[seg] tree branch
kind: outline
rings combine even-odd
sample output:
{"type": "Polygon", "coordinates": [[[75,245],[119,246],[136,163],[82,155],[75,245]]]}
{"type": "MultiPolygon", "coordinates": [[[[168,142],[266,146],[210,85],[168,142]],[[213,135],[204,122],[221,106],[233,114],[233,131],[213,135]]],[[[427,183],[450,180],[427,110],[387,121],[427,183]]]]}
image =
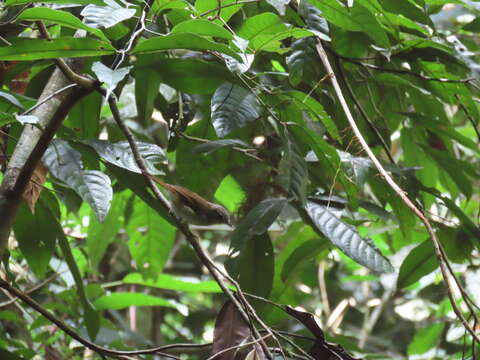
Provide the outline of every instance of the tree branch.
{"type": "Polygon", "coordinates": [[[476,342],[480,343],[479,337],[463,315],[461,310],[456,303],[453,293],[453,287],[451,283],[451,277],[455,277],[454,273],[449,273],[446,256],[443,248],[437,237],[434,229],[422,210],[415,205],[413,201],[409,199],[406,192],[400,188],[384,168],[367,143],[360,131],[351,113],[332,68],[327,55],[319,38],[316,47],[319,55],[326,70],[330,77],[333,87],[347,118],[350,125],[364,150],[381,175],[389,185],[402,200],[405,204],[422,222],[429,233],[440,267],[450,302],[455,313],[462,323],[465,328],[470,334],[476,342]]]}

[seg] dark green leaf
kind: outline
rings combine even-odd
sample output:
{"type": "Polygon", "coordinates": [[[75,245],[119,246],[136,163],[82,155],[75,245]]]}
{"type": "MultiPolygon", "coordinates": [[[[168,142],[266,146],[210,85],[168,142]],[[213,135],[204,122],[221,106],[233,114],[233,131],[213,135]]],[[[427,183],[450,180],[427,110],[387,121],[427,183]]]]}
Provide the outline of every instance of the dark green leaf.
{"type": "Polygon", "coordinates": [[[215,92],[212,98],[211,105],[211,118],[218,137],[224,137],[234,130],[245,126],[250,122],[252,122],[260,116],[260,107],[255,95],[245,88],[229,83],[223,83],[215,92]]]}
{"type": "Polygon", "coordinates": [[[287,202],[287,200],[283,198],[277,199],[268,199],[264,200],[251,210],[237,226],[231,237],[230,250],[230,254],[237,257],[245,245],[246,240],[255,235],[260,235],[267,231],[270,226],[280,214],[287,202]]]}
{"type": "Polygon", "coordinates": [[[52,216],[49,210],[40,202],[36,204],[36,211],[33,215],[26,205],[22,203],[17,213],[15,222],[13,227],[20,249],[31,269],[38,278],[43,278],[47,271],[49,263],[54,251],[56,242],[57,232],[55,225],[56,220],[52,216]]]}
{"type": "Polygon", "coordinates": [[[387,258],[383,256],[379,250],[370,239],[365,239],[361,237],[352,226],[343,222],[339,219],[326,207],[321,206],[311,202],[307,202],[305,209],[313,222],[317,229],[348,256],[358,263],[374,271],[381,273],[395,271],[387,258]]]}
{"type": "Polygon", "coordinates": [[[443,331],[446,324],[443,322],[438,322],[425,327],[420,329],[416,332],[414,337],[412,341],[408,347],[408,355],[410,356],[418,354],[424,354],[429,350],[434,348],[441,340],[443,331]]]}
{"type": "Polygon", "coordinates": [[[112,54],[116,51],[109,43],[87,38],[63,37],[51,40],[39,39],[21,38],[11,39],[12,46],[4,46],[0,47],[0,60],[16,60],[25,61],[30,60],[49,59],[63,57],[77,57],[98,56],[112,54]]]}
{"type": "Polygon", "coordinates": [[[202,51],[216,51],[233,57],[239,61],[241,61],[240,55],[238,55],[226,45],[212,41],[197,35],[189,33],[174,33],[165,36],[152,38],[139,43],[133,50],[131,54],[143,54],[178,49],[184,49],[202,51]]]}
{"type": "Polygon", "coordinates": [[[414,248],[404,260],[400,268],[399,276],[397,282],[397,288],[404,288],[414,283],[424,276],[435,270],[438,266],[431,241],[427,239],[419,245],[414,248]]]}
{"type": "Polygon", "coordinates": [[[266,298],[268,298],[272,289],[274,269],[274,260],[272,243],[269,235],[266,231],[265,233],[248,238],[240,254],[236,260],[235,268],[241,288],[247,292],[266,298]]]}
{"type": "Polygon", "coordinates": [[[37,7],[33,8],[27,9],[20,14],[17,18],[17,20],[27,20],[34,21],[39,20],[52,22],[58,24],[75,29],[81,29],[91,33],[103,40],[108,41],[108,39],[103,33],[100,29],[93,28],[85,25],[82,21],[73,15],[65,11],[57,10],[49,8],[43,7],[37,7]]]}
{"type": "Polygon", "coordinates": [[[294,271],[297,266],[310,260],[315,257],[323,251],[329,248],[329,243],[323,239],[319,240],[308,240],[296,248],[289,256],[286,260],[282,268],[281,275],[281,279],[285,282],[291,275],[294,271]]]}

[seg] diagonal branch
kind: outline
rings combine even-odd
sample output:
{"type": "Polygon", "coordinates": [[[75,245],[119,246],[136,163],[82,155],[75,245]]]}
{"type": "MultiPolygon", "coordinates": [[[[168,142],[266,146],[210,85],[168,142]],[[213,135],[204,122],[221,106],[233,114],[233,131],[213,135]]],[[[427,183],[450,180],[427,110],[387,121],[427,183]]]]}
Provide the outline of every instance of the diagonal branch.
{"type": "Polygon", "coordinates": [[[316,48],[318,53],[327,72],[330,77],[333,87],[347,118],[350,125],[364,150],[381,175],[389,185],[402,200],[409,209],[421,220],[430,236],[440,267],[450,302],[455,313],[462,323],[465,328],[470,334],[476,342],[480,343],[480,338],[464,316],[461,310],[457,304],[453,294],[453,290],[452,277],[456,276],[449,271],[445,252],[436,235],[435,231],[427,218],[421,209],[415,205],[413,201],[409,198],[404,190],[399,187],[377,158],[367,143],[360,131],[352,115],[345,99],[323,46],[319,38],[316,48]]]}

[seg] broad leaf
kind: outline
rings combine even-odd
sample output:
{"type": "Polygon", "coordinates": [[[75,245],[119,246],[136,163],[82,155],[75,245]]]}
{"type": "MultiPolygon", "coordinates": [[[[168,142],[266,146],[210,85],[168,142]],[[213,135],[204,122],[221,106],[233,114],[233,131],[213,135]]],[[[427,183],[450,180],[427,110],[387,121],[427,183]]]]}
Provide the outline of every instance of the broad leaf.
{"type": "Polygon", "coordinates": [[[52,175],[77,192],[78,195],[91,206],[100,221],[103,221],[109,209],[113,193],[112,191],[110,178],[102,172],[94,170],[83,170],[83,164],[81,160],[81,154],[75,150],[64,140],[57,139],[51,143],[44,155],[42,161],[49,170],[52,175]]]}
{"type": "Polygon", "coordinates": [[[121,281],[126,284],[134,284],[168,290],[197,293],[221,293],[222,291],[218,284],[214,280],[206,281],[193,281],[192,278],[184,279],[180,277],[167,274],[159,274],[155,280],[150,279],[146,279],[139,273],[130,273],[121,281]]]}
{"type": "Polygon", "coordinates": [[[299,11],[300,15],[304,18],[307,25],[309,29],[313,31],[319,38],[326,41],[330,41],[329,32],[329,27],[327,22],[319,9],[312,5],[307,1],[301,1],[299,7],[299,11]]]}
{"type": "Polygon", "coordinates": [[[171,33],[171,34],[164,36],[152,38],[139,43],[133,50],[131,54],[141,54],[158,52],[176,49],[184,49],[202,51],[216,51],[233,57],[240,61],[242,60],[236,53],[227,46],[221,43],[217,43],[192,33],[171,33]]]}
{"type": "Polygon", "coordinates": [[[212,98],[211,105],[211,116],[214,128],[219,137],[224,137],[234,130],[243,127],[257,119],[260,115],[260,107],[255,95],[245,88],[229,83],[223,83],[215,92],[212,98]]]}
{"type": "Polygon", "coordinates": [[[99,56],[112,54],[116,51],[109,43],[88,38],[60,37],[52,40],[24,38],[17,38],[11,41],[12,45],[0,47],[0,60],[16,60],[23,61],[45,59],[53,59],[63,57],[67,58],[76,57],[99,56]]]}
{"type": "Polygon", "coordinates": [[[280,176],[289,192],[291,194],[303,205],[305,204],[308,179],[307,165],[303,157],[299,152],[299,150],[293,139],[286,137],[284,140],[284,153],[280,167],[281,171],[280,176]]]}
{"type": "Polygon", "coordinates": [[[158,297],[146,294],[141,293],[123,292],[116,292],[109,295],[105,295],[95,300],[94,304],[97,309],[102,310],[110,309],[111,310],[115,310],[124,309],[131,306],[158,306],[171,308],[176,309],[177,307],[174,303],[168,300],[158,297]]]}
{"type": "Polygon", "coordinates": [[[172,29],[171,33],[192,33],[198,35],[205,36],[209,36],[213,37],[222,38],[229,40],[233,39],[233,34],[226,29],[210,21],[203,19],[193,19],[191,20],[184,21],[176,25],[172,29]]]}
{"type": "MultiPolygon", "coordinates": [[[[249,325],[243,318],[236,307],[231,301],[227,301],[220,310],[217,316],[215,324],[212,354],[216,354],[231,347],[234,347],[248,340],[251,335],[249,325]]],[[[228,360],[235,359],[238,349],[234,349],[220,353],[215,359],[220,360],[228,360]]]]}
{"type": "Polygon", "coordinates": [[[401,265],[397,282],[397,287],[400,289],[407,287],[417,281],[422,277],[429,274],[437,268],[438,268],[438,264],[431,241],[427,239],[410,251],[409,255],[405,259],[401,265]]]}
{"type": "Polygon", "coordinates": [[[26,204],[22,204],[18,210],[14,224],[13,229],[21,251],[31,269],[37,277],[44,278],[51,258],[55,249],[57,230],[55,226],[55,220],[48,209],[40,201],[36,207],[35,215],[31,213],[26,204]]]}
{"type": "MultiPolygon", "coordinates": [[[[113,143],[103,140],[87,140],[83,142],[92,147],[102,159],[114,165],[136,173],[142,173],[135,160],[127,140],[113,143]]],[[[157,145],[149,143],[137,141],[137,146],[141,155],[144,158],[147,170],[151,174],[163,174],[163,172],[155,168],[154,164],[163,163],[166,161],[165,151],[157,145]]]]}
{"type": "Polygon", "coordinates": [[[31,8],[24,11],[17,17],[17,20],[27,20],[34,21],[39,20],[52,22],[58,24],[75,29],[81,29],[91,33],[95,35],[99,38],[103,40],[108,41],[108,39],[101,30],[97,29],[87,26],[83,23],[76,17],[68,12],[44,7],[37,7],[35,8],[31,8]]]}
{"type": "Polygon", "coordinates": [[[307,202],[305,209],[310,217],[316,228],[334,244],[338,247],[348,256],[360,264],[374,271],[381,273],[395,271],[386,257],[384,257],[370,239],[365,239],[361,237],[352,226],[343,222],[339,219],[326,207],[318,205],[312,202],[307,202]]]}

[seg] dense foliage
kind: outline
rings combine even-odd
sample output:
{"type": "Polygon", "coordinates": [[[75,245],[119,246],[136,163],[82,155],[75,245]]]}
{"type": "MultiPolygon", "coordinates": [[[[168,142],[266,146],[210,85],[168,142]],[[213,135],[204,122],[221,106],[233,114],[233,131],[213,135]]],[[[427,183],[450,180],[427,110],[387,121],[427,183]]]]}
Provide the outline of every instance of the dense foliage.
{"type": "Polygon", "coordinates": [[[478,357],[480,288],[479,165],[479,17],[479,2],[436,0],[270,0],[40,1],[6,0],[0,7],[0,251],[1,258],[0,355],[2,359],[117,357],[132,358],[214,359],[401,359],[474,359],[478,357]],[[145,171],[173,184],[181,185],[229,209],[235,225],[187,226],[169,213],[161,194],[155,192],[145,171]],[[190,344],[136,353],[132,351],[170,344],[190,344]]]}

